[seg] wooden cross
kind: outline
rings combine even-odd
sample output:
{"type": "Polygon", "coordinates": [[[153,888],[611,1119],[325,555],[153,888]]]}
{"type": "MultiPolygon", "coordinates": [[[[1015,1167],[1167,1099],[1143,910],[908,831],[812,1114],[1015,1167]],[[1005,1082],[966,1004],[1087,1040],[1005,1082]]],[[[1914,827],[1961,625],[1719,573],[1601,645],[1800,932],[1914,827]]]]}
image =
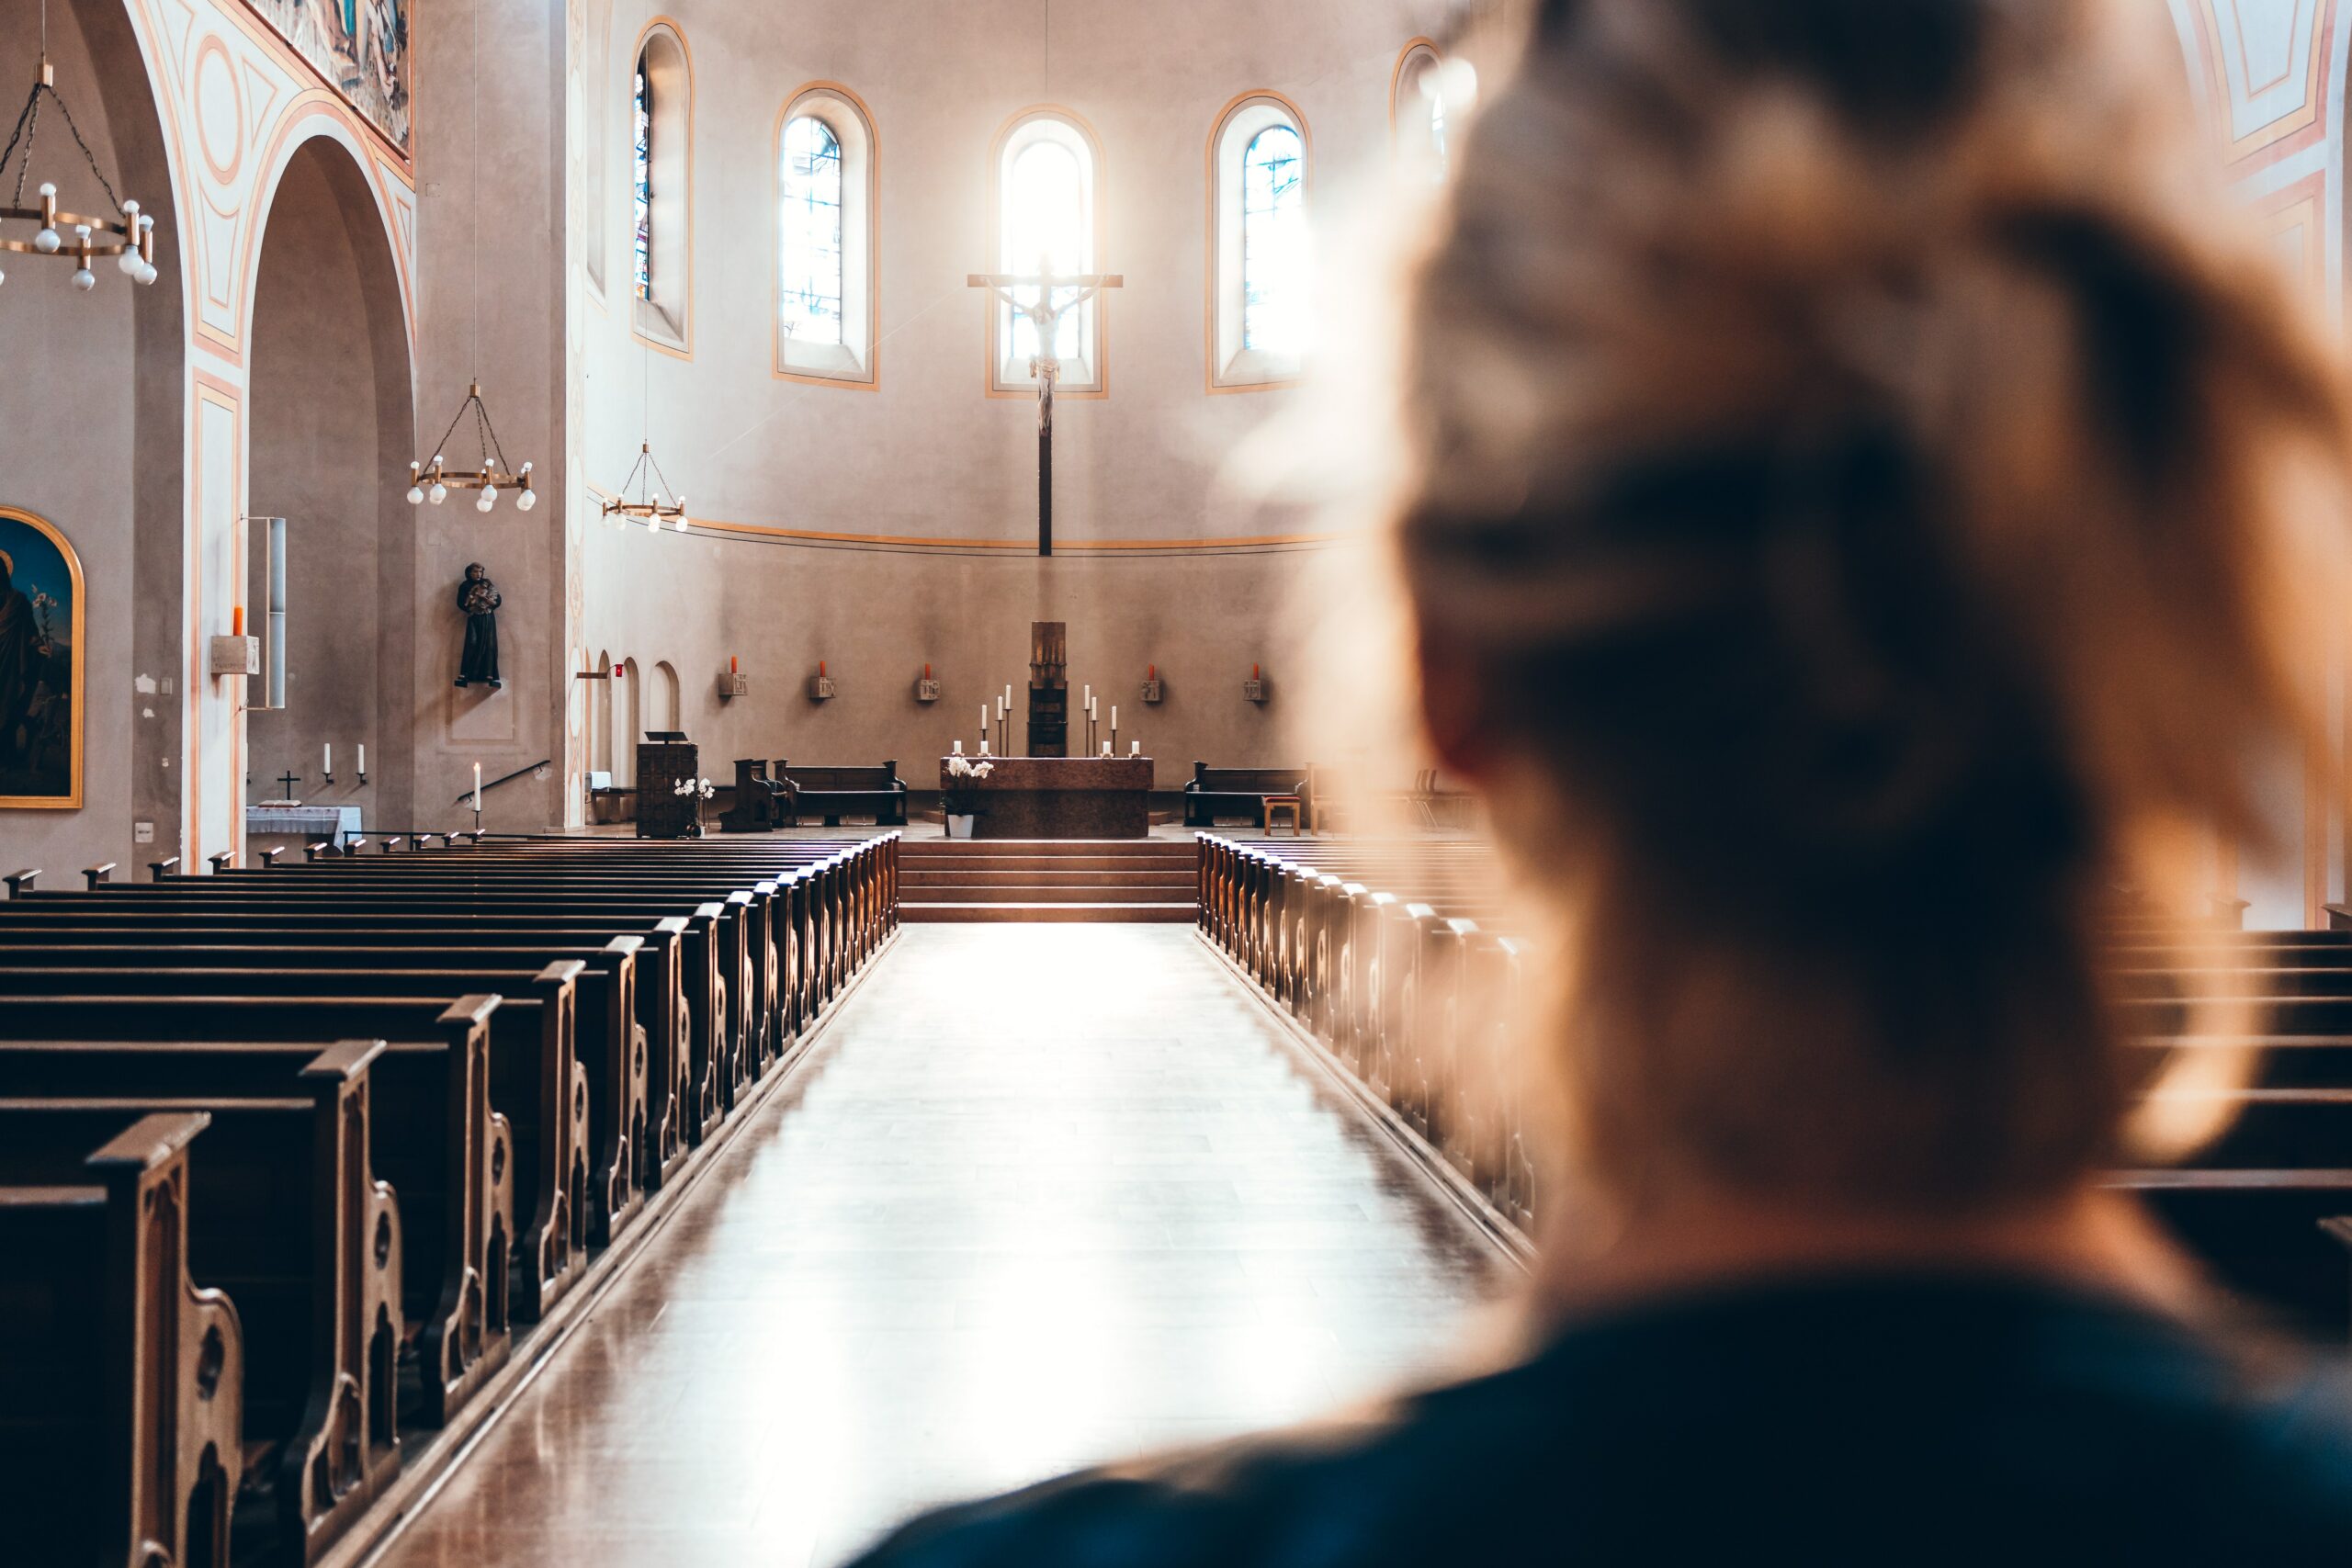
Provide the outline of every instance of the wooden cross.
{"type": "Polygon", "coordinates": [[[285,786],[285,800],[292,802],[292,789],[295,784],[299,782],[299,777],[289,772],[276,780],[285,786]]]}
{"type": "Polygon", "coordinates": [[[1036,378],[1039,400],[1039,556],[1052,556],[1052,448],[1054,396],[1059,375],[1059,359],[1055,348],[1061,316],[1089,301],[1104,289],[1123,288],[1124,278],[1119,275],[1098,274],[1057,277],[1048,260],[1041,257],[1035,275],[971,274],[967,286],[989,289],[1018,316],[1028,319],[1035,329],[1040,352],[1031,359],[1031,373],[1036,378]],[[1019,295],[1022,290],[1035,290],[1035,299],[1025,302],[1019,295]],[[1057,298],[1066,292],[1073,295],[1066,300],[1057,298]]]}

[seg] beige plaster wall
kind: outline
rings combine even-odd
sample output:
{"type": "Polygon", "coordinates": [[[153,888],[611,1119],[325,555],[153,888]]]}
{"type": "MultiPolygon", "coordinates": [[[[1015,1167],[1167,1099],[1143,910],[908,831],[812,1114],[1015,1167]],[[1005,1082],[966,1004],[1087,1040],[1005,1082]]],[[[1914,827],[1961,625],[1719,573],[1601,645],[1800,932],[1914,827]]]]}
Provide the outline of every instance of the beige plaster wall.
{"type": "MultiPolygon", "coordinates": [[[[414,642],[411,680],[417,826],[455,825],[477,761],[490,779],[561,755],[566,591],[564,276],[565,15],[562,7],[515,0],[474,0],[419,7],[415,19],[421,344],[416,380],[419,457],[426,457],[478,376],[510,462],[533,461],[541,504],[525,515],[506,498],[485,517],[464,491],[413,513],[414,642]],[[454,604],[455,586],[469,562],[482,562],[504,596],[501,622],[503,691],[455,690],[465,625],[454,604]]],[[[526,776],[487,797],[486,827],[537,830],[562,819],[559,766],[543,781],[526,776]]],[[[475,467],[479,445],[462,431],[446,451],[451,467],[475,467]]]]}
{"type": "MultiPolygon", "coordinates": [[[[579,213],[580,248],[605,254],[607,291],[575,269],[582,328],[579,468],[588,485],[617,490],[643,434],[698,517],[789,530],[1001,541],[1035,538],[1035,400],[985,396],[987,306],[965,276],[987,267],[991,145],[1009,117],[1041,101],[1060,104],[1092,126],[1102,145],[1100,263],[1127,281],[1108,302],[1109,397],[1062,401],[1057,420],[1057,540],[1062,543],[1222,540],[1312,529],[1312,519],[1263,507],[1226,473],[1234,448],[1302,394],[1286,389],[1212,396],[1206,389],[1208,137],[1236,95],[1271,88],[1296,103],[1313,139],[1312,200],[1337,214],[1391,179],[1388,85],[1401,50],[1459,8],[1444,0],[1369,0],[1340,7],[1292,0],[1211,0],[1155,10],[1147,27],[1119,0],[1057,0],[1047,41],[1035,0],[781,8],[695,0],[662,5],[691,50],[695,79],[691,358],[647,348],[629,333],[629,72],[652,4],[618,0],[603,56],[582,62],[605,100],[578,113],[583,200],[602,184],[604,207],[579,213]],[[805,83],[842,83],[871,108],[878,151],[879,388],[808,387],[774,375],[775,141],[778,112],[805,83]]],[[[585,655],[673,660],[683,674],[685,725],[715,764],[748,753],[840,761],[935,757],[954,735],[975,739],[980,697],[1023,680],[1032,620],[1068,621],[1074,680],[1102,687],[1174,784],[1195,760],[1267,765],[1301,760],[1283,728],[1283,605],[1302,562],[1274,552],[1035,557],[807,548],[630,529],[591,520],[595,497],[582,494],[585,655]],[[752,696],[722,706],[714,682],[732,654],[752,678],[752,696]],[[910,686],[928,660],[944,686],[936,710],[916,705],[910,686]],[[1239,692],[1253,661],[1266,665],[1276,697],[1261,708],[1239,692]],[[801,694],[822,657],[842,694],[820,705],[801,694]],[[1146,711],[1136,692],[1153,662],[1168,683],[1165,705],[1146,711]]],[[[593,3],[581,35],[591,52],[606,30],[593,3]]]]}
{"type": "MultiPolygon", "coordinates": [[[[409,660],[413,522],[401,497],[412,441],[407,352],[391,265],[357,168],[338,145],[315,140],[299,151],[276,191],[260,259],[251,360],[250,505],[256,515],[288,519],[288,708],[248,715],[246,784],[249,799],[277,799],[283,773],[300,775],[293,794],[303,801],[359,805],[372,826],[412,827],[409,660]],[[321,779],[322,743],[334,746],[335,784],[321,779]],[[359,783],[357,746],[368,746],[369,780],[359,783]]],[[[249,529],[247,603],[256,624],[267,606],[267,532],[258,525],[249,529]]]]}
{"type": "MultiPolygon", "coordinates": [[[[129,864],[174,853],[179,791],[171,765],[179,736],[178,625],[184,402],[177,384],[181,306],[161,134],[128,24],[110,11],[85,20],[73,7],[51,7],[49,53],[83,136],[120,195],[140,197],[160,217],[162,280],[141,290],[103,262],[96,288],[85,296],[70,288],[70,264],[14,254],[0,262],[0,338],[17,374],[0,405],[0,501],[41,514],[63,531],[81,558],[85,582],[85,806],[78,811],[0,809],[0,863],[45,868],[44,886],[74,886],[80,867],[107,860],[129,864]],[[155,847],[134,844],[133,822],[155,823],[155,847]],[[156,690],[137,689],[143,673],[156,690]]],[[[103,211],[104,197],[54,109],[44,114],[33,181],[54,180],[69,210],[103,211]]],[[[40,33],[37,0],[0,0],[0,78],[15,107],[35,73],[40,33]]]]}
{"type": "MultiPolygon", "coordinates": [[[[1170,788],[1188,777],[1193,761],[1265,765],[1305,761],[1283,722],[1285,674],[1298,658],[1282,611],[1306,561],[1296,555],[1186,556],[1132,562],[1072,558],[920,558],[867,550],[810,550],[602,526],[591,534],[590,625],[628,628],[591,649],[649,670],[666,660],[680,672],[683,727],[701,747],[707,773],[728,780],[736,756],[783,757],[808,763],[899,761],[910,784],[934,787],[936,760],[956,738],[977,750],[980,705],[1012,682],[1023,714],[1033,621],[1067,622],[1073,692],[1091,683],[1105,710],[1119,707],[1121,750],[1140,739],[1170,788]],[[716,682],[733,656],[752,678],[748,696],[722,702],[716,682]],[[1264,665],[1275,700],[1262,706],[1245,701],[1241,685],[1254,663],[1264,665]],[[943,689],[935,705],[918,703],[913,687],[927,661],[943,689]],[[1159,664],[1166,700],[1148,707],[1139,698],[1148,666],[1159,664]],[[806,689],[822,659],[838,694],[814,703],[806,689]]],[[[584,682],[586,702],[612,704],[616,741],[625,733],[628,692],[584,682]]],[[[652,715],[662,706],[649,693],[640,711],[652,715]]]]}

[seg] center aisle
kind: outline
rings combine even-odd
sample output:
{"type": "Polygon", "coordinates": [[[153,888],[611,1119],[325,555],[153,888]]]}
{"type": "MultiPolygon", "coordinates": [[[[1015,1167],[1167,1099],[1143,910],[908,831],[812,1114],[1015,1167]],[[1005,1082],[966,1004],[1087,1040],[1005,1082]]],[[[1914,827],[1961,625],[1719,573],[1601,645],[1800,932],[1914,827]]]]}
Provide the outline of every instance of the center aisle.
{"type": "Polygon", "coordinates": [[[671,1223],[379,1562],[387,1568],[542,1564],[832,1564],[923,1505],[1035,1481],[1080,1464],[1312,1416],[1430,1367],[1462,1337],[1465,1312],[1504,1281],[1490,1247],[1299,1064],[1261,1007],[1187,930],[1167,926],[911,926],[841,1011],[797,1081],[785,1084],[671,1223]]]}

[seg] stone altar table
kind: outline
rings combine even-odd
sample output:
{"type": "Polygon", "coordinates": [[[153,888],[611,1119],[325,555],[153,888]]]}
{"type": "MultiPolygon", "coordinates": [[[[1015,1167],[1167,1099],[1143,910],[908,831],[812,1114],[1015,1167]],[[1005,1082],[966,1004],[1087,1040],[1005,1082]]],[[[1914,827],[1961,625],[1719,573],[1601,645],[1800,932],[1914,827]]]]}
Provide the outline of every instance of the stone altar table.
{"type": "Polygon", "coordinates": [[[1150,757],[1053,759],[990,758],[995,769],[985,780],[955,780],[948,775],[946,758],[941,761],[941,789],[971,789],[979,803],[974,838],[980,840],[1105,840],[1147,838],[1149,831],[1148,802],[1156,768],[1150,757]]]}

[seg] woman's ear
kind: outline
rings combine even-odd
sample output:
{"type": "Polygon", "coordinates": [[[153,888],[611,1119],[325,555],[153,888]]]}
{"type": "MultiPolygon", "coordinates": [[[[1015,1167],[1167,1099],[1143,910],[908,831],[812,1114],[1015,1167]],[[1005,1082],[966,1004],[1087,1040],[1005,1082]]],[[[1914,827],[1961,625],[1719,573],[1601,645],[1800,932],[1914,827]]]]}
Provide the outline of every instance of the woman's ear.
{"type": "Polygon", "coordinates": [[[1423,728],[1443,769],[1474,784],[1489,782],[1497,765],[1498,746],[1491,725],[1487,685],[1475,659],[1459,651],[1439,648],[1424,636],[1418,645],[1418,661],[1423,728]]]}

